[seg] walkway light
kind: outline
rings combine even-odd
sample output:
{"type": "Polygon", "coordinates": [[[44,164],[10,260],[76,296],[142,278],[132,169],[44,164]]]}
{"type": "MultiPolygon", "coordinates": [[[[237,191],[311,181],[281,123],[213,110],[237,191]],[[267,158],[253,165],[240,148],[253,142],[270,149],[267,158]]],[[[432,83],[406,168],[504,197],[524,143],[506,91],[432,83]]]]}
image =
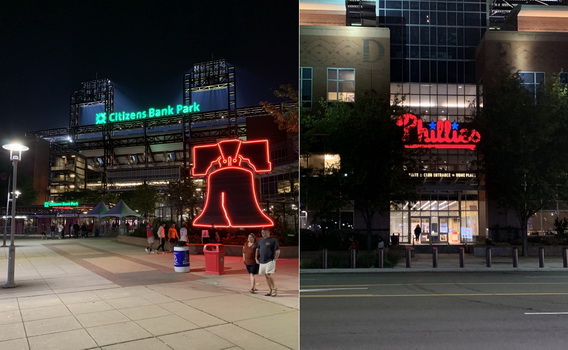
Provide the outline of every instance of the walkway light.
{"type": "MultiPolygon", "coordinates": [[[[16,220],[16,203],[17,195],[12,196],[11,219],[11,242],[9,247],[8,264],[8,275],[7,282],[1,287],[6,288],[13,288],[18,285],[14,282],[15,254],[15,247],[14,243],[16,220]]],[[[12,184],[12,193],[16,194],[17,178],[17,166],[19,161],[21,161],[21,153],[30,149],[29,148],[19,143],[12,143],[1,146],[10,152],[10,159],[12,162],[13,167],[12,184]]]]}

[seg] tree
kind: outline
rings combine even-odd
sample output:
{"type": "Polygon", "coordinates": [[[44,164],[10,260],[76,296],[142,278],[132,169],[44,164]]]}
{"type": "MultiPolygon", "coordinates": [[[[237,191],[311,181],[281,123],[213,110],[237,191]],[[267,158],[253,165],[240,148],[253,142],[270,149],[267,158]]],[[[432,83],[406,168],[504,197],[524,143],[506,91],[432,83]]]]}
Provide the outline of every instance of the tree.
{"type": "MultiPolygon", "coordinates": [[[[396,126],[393,116],[403,113],[397,104],[393,105],[372,93],[358,95],[355,104],[340,103],[324,104],[319,116],[315,115],[304,122],[304,113],[302,117],[302,153],[306,144],[306,152],[317,152],[321,147],[317,141],[318,135],[326,135],[326,149],[340,154],[341,160],[340,173],[342,198],[352,200],[356,210],[362,214],[368,236],[368,246],[370,250],[371,235],[376,215],[389,212],[391,202],[413,199],[417,183],[407,175],[414,169],[414,163],[410,155],[404,148],[402,130],[396,126]]],[[[311,190],[308,188],[302,192],[311,190]]]]}
{"type": "Polygon", "coordinates": [[[568,117],[567,113],[568,99],[566,88],[561,84],[557,76],[551,77],[538,89],[536,97],[525,88],[517,73],[510,74],[503,68],[490,85],[484,88],[484,108],[475,123],[482,136],[478,146],[489,199],[494,201],[505,210],[514,210],[521,226],[523,249],[523,255],[527,256],[528,240],[527,228],[530,217],[559,198],[566,198],[568,166],[564,160],[568,147],[566,136],[568,132],[568,117]]]}
{"type": "Polygon", "coordinates": [[[133,209],[138,210],[139,214],[140,212],[144,218],[146,218],[154,214],[156,208],[156,204],[159,200],[159,196],[155,188],[145,183],[138,186],[132,191],[128,192],[123,195],[124,199],[128,201],[129,206],[133,209]]]}
{"type": "Polygon", "coordinates": [[[282,103],[279,109],[273,104],[265,102],[259,102],[267,112],[274,117],[279,129],[292,133],[298,133],[299,118],[298,103],[298,93],[290,84],[280,85],[280,89],[274,91],[275,96],[286,100],[288,104],[282,103]]]}
{"type": "Polygon", "coordinates": [[[180,217],[180,222],[184,207],[185,208],[189,208],[189,217],[192,221],[194,217],[195,208],[198,198],[197,188],[191,179],[182,179],[177,181],[172,181],[168,184],[167,189],[164,195],[165,200],[173,207],[178,209],[178,214],[180,217]]]}

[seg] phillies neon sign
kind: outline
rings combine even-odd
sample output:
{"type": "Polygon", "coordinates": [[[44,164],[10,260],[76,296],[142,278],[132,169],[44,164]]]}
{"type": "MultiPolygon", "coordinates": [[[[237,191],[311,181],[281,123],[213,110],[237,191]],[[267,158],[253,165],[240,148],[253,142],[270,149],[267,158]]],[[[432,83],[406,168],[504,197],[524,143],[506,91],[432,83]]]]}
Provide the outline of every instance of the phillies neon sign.
{"type": "Polygon", "coordinates": [[[243,141],[235,139],[221,141],[215,144],[211,144],[195,146],[192,151],[193,159],[192,176],[207,176],[207,194],[203,211],[193,220],[193,225],[198,227],[241,228],[257,228],[274,226],[273,220],[264,213],[258,204],[255,186],[254,174],[270,172],[272,168],[269,158],[268,140],[243,141]]]}
{"type": "Polygon", "coordinates": [[[460,128],[459,123],[439,120],[428,123],[424,126],[423,121],[413,114],[403,114],[397,118],[396,125],[404,128],[403,142],[409,142],[412,131],[417,135],[417,143],[404,145],[407,148],[427,148],[450,149],[467,149],[474,150],[481,137],[478,131],[474,129],[460,128]]]}

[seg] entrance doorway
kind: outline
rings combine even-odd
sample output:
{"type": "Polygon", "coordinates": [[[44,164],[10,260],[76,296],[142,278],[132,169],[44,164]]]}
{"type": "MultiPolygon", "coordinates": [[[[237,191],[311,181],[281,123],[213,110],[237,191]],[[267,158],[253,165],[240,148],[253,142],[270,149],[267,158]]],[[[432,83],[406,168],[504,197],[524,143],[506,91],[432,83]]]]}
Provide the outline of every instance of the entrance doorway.
{"type": "Polygon", "coordinates": [[[431,229],[430,224],[431,221],[429,217],[411,217],[411,236],[412,234],[411,241],[415,244],[430,244],[430,233],[431,229]],[[419,237],[416,240],[415,234],[415,230],[418,225],[421,230],[419,237]]]}

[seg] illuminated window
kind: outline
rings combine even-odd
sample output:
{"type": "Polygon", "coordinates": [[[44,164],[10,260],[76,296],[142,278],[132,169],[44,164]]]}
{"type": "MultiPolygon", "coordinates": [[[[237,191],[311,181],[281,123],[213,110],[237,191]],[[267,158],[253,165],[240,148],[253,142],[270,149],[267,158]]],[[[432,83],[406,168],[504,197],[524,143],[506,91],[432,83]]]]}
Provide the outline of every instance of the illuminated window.
{"type": "Polygon", "coordinates": [[[519,76],[522,81],[522,85],[532,94],[535,99],[536,97],[537,91],[540,84],[544,83],[545,73],[543,72],[519,72],[519,76]]]}
{"type": "Polygon", "coordinates": [[[301,105],[306,108],[311,108],[313,100],[313,68],[309,67],[300,67],[300,77],[301,105]]]}
{"type": "Polygon", "coordinates": [[[328,87],[327,89],[328,101],[353,102],[355,101],[355,69],[351,68],[327,68],[328,76],[328,87]]]}
{"type": "Polygon", "coordinates": [[[277,182],[277,193],[280,194],[286,194],[291,192],[292,190],[291,184],[290,180],[283,180],[277,182]]]}
{"type": "Polygon", "coordinates": [[[335,171],[340,169],[341,162],[339,154],[311,154],[306,157],[301,157],[300,161],[300,165],[302,168],[309,169],[315,173],[331,174],[335,171]]]}

